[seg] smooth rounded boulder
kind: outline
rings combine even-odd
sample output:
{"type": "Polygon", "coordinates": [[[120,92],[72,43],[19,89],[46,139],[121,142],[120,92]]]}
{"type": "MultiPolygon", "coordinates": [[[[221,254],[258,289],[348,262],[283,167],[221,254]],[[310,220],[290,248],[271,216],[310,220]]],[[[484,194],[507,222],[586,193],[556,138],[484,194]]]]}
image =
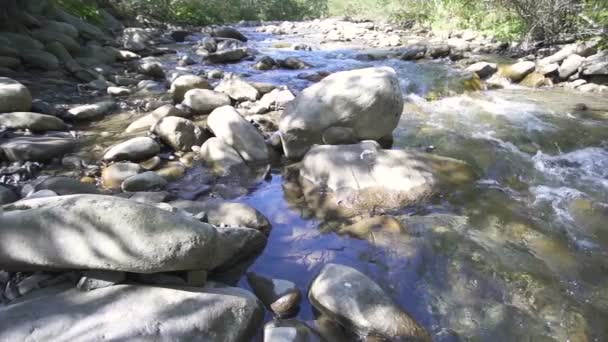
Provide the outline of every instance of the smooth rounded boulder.
{"type": "Polygon", "coordinates": [[[183,104],[191,108],[197,114],[208,114],[217,108],[232,104],[229,96],[220,92],[204,89],[193,89],[186,92],[184,96],[183,104]]]}
{"type": "Polygon", "coordinates": [[[15,112],[26,112],[30,110],[32,106],[32,97],[30,91],[22,84],[12,79],[4,77],[0,77],[0,113],[15,112]]]}
{"type": "Polygon", "coordinates": [[[212,137],[205,142],[201,147],[200,152],[201,159],[217,176],[227,176],[240,170],[246,168],[245,162],[243,159],[233,147],[229,145],[221,139],[216,137],[212,137]]]}
{"type": "Polygon", "coordinates": [[[193,146],[201,146],[207,137],[203,131],[191,121],[180,117],[168,116],[159,121],[154,128],[154,132],[159,136],[164,143],[168,145],[176,151],[190,152],[193,146]]]}
{"type": "Polygon", "coordinates": [[[26,129],[39,132],[56,130],[58,131],[67,129],[67,125],[60,119],[54,116],[29,112],[13,112],[11,113],[0,114],[0,125],[10,129],[26,129]]]}
{"type": "Polygon", "coordinates": [[[358,141],[367,140],[377,140],[391,135],[398,123],[403,109],[403,99],[396,73],[391,67],[379,67],[340,72],[330,75],[318,83],[302,91],[295,100],[289,103],[281,117],[279,128],[285,153],[288,158],[297,159],[302,157],[312,145],[323,143],[322,139],[324,131],[334,126],[351,128],[355,137],[358,141]]]}
{"type": "Polygon", "coordinates": [[[185,112],[170,104],[166,104],[156,109],[152,112],[138,119],[130,124],[125,131],[126,133],[130,133],[145,129],[149,129],[150,127],[155,125],[161,119],[169,116],[184,117],[189,116],[185,112]]]}
{"type": "Polygon", "coordinates": [[[241,32],[231,27],[226,26],[215,29],[211,34],[212,37],[221,38],[225,38],[236,39],[243,42],[247,42],[248,39],[241,32]]]}
{"type": "Polygon", "coordinates": [[[309,298],[311,302],[316,309],[337,321],[343,326],[357,333],[364,335],[374,336],[391,341],[431,341],[430,337],[423,327],[418,324],[412,317],[396,305],[380,286],[364,274],[350,267],[334,264],[327,264],[314,280],[310,287],[309,298]]]}
{"type": "Polygon", "coordinates": [[[9,161],[29,161],[46,162],[59,157],[73,150],[77,144],[77,140],[65,137],[45,136],[24,136],[11,139],[0,143],[0,148],[9,161]]]}
{"type": "Polygon", "coordinates": [[[199,76],[191,75],[184,75],[180,76],[173,81],[170,88],[170,92],[173,96],[174,103],[180,103],[184,100],[184,96],[189,90],[196,89],[211,89],[209,82],[205,79],[199,76]]]}
{"type": "Polygon", "coordinates": [[[112,146],[104,153],[103,159],[109,161],[133,161],[137,162],[146,160],[154,156],[160,152],[160,146],[152,139],[148,137],[137,137],[112,146]]]}
{"type": "Polygon", "coordinates": [[[265,245],[266,239],[262,233],[250,228],[216,228],[179,213],[175,213],[152,206],[112,196],[90,195],[70,195],[21,201],[17,204],[5,206],[5,212],[0,218],[0,269],[22,271],[33,270],[97,269],[138,273],[152,273],[191,270],[212,270],[248,256],[265,245]]]}

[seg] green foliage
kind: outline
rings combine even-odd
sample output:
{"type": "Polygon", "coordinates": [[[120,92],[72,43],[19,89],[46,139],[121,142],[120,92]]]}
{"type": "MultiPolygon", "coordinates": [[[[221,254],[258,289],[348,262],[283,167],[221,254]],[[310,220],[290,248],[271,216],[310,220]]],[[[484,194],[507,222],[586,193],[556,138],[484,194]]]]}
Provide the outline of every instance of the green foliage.
{"type": "Polygon", "coordinates": [[[68,12],[85,20],[92,23],[97,24],[101,23],[102,19],[96,1],[86,0],[57,0],[57,3],[68,12]]]}

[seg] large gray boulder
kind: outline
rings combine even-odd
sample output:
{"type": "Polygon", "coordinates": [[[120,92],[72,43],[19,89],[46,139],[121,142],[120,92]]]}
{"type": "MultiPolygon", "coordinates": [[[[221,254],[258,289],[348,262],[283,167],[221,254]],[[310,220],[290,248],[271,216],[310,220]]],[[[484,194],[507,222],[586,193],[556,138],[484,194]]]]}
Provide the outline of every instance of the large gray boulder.
{"type": "Polygon", "coordinates": [[[32,97],[27,87],[20,83],[12,79],[4,77],[0,77],[0,113],[23,111],[30,111],[32,104],[32,97]]]}
{"type": "Polygon", "coordinates": [[[62,156],[66,153],[72,151],[76,146],[77,141],[71,138],[47,136],[25,136],[11,139],[7,141],[0,143],[0,148],[4,153],[7,158],[11,161],[31,161],[46,162],[58,157],[62,156]]]}
{"type": "Polygon", "coordinates": [[[236,48],[238,49],[218,51],[213,53],[209,53],[206,57],[209,62],[213,63],[235,63],[246,57],[248,54],[247,48],[236,48]]]}
{"type": "Polygon", "coordinates": [[[184,118],[172,116],[168,116],[159,121],[154,128],[154,132],[160,137],[162,141],[176,151],[191,152],[193,146],[199,146],[203,144],[207,137],[205,133],[196,125],[191,121],[184,118]]]}
{"type": "Polygon", "coordinates": [[[30,297],[25,297],[17,304],[0,308],[0,341],[28,341],[26,340],[88,342],[106,340],[113,341],[214,341],[237,342],[248,341],[255,333],[264,316],[264,310],[255,296],[243,289],[226,287],[209,287],[202,288],[180,287],[161,287],[126,285],[118,285],[87,292],[82,292],[70,286],[64,285],[39,291],[30,297]]]}
{"type": "Polygon", "coordinates": [[[519,62],[508,66],[500,70],[500,74],[514,82],[519,82],[523,80],[526,76],[534,71],[536,67],[536,63],[529,61],[522,61],[524,62],[519,62]]]}
{"type": "Polygon", "coordinates": [[[399,121],[403,107],[403,99],[395,71],[387,67],[380,67],[340,72],[330,75],[320,82],[306,89],[300,94],[286,108],[281,118],[279,125],[284,150],[287,157],[292,158],[301,158],[312,145],[322,143],[322,137],[325,130],[335,126],[351,128],[357,140],[376,140],[384,137],[391,136],[399,121]]]}
{"type": "Polygon", "coordinates": [[[211,270],[247,256],[264,246],[266,239],[262,233],[248,228],[217,228],[177,213],[170,212],[156,207],[110,196],[90,195],[72,195],[21,201],[16,205],[5,206],[5,212],[0,218],[0,269],[24,271],[29,270],[86,269],[112,270],[139,273],[152,273],[185,270],[211,270]]]}
{"type": "Polygon", "coordinates": [[[261,96],[257,89],[250,84],[241,79],[237,77],[231,77],[233,78],[223,79],[215,89],[215,91],[221,92],[227,94],[231,98],[236,101],[255,101],[261,96]]]}
{"type": "Polygon", "coordinates": [[[141,28],[126,28],[123,32],[123,38],[122,36],[123,43],[123,47],[128,50],[138,52],[146,49],[148,44],[151,42],[151,37],[145,29],[141,28]]]}
{"type": "Polygon", "coordinates": [[[233,147],[221,139],[216,137],[213,137],[209,139],[201,146],[200,153],[201,160],[218,176],[227,176],[246,168],[245,162],[243,159],[233,147]]]}
{"type": "MultiPolygon", "coordinates": [[[[306,155],[300,164],[300,175],[303,184],[314,189],[330,189],[326,197],[335,196],[335,200],[326,202],[337,203],[340,208],[345,210],[364,211],[379,209],[393,209],[419,203],[440,192],[444,192],[450,187],[473,181],[476,177],[472,169],[465,162],[409,150],[383,150],[376,141],[364,141],[353,145],[315,145],[306,155]]],[[[305,191],[312,196],[316,191],[305,191]]]]}
{"type": "Polygon", "coordinates": [[[166,104],[156,109],[152,112],[138,119],[130,124],[124,132],[130,133],[146,129],[146,130],[153,126],[160,120],[166,117],[170,116],[183,117],[187,117],[188,114],[172,105],[166,104]]]}
{"type": "Polygon", "coordinates": [[[379,285],[362,273],[350,267],[334,264],[327,264],[313,282],[310,288],[309,298],[314,307],[321,312],[331,317],[345,327],[365,336],[369,335],[392,341],[431,341],[430,335],[416,321],[400,308],[393,301],[379,285]]]}
{"type": "Polygon", "coordinates": [[[112,146],[104,153],[103,159],[109,161],[121,161],[125,160],[130,161],[144,161],[154,156],[160,152],[160,146],[152,139],[148,137],[137,137],[112,146]]]}
{"type": "Polygon", "coordinates": [[[246,120],[231,106],[225,106],[216,109],[208,116],[208,127],[212,130],[216,137],[220,138],[229,145],[233,147],[246,162],[257,163],[267,162],[269,158],[267,146],[261,133],[250,123],[246,120]]]}
{"type": "Polygon", "coordinates": [[[191,108],[197,114],[208,114],[217,108],[224,106],[230,105],[231,101],[229,96],[223,93],[205,89],[193,89],[186,92],[184,96],[183,104],[191,108]]]}
{"type": "Polygon", "coordinates": [[[580,56],[576,54],[573,54],[566,58],[558,69],[560,79],[565,80],[572,75],[576,73],[583,64],[585,58],[580,56]]]}
{"type": "Polygon", "coordinates": [[[180,76],[173,81],[171,85],[170,92],[173,96],[174,103],[180,103],[184,100],[184,96],[189,90],[196,89],[211,89],[209,82],[205,79],[199,76],[191,75],[184,75],[180,76]]]}
{"type": "Polygon", "coordinates": [[[242,33],[231,27],[226,26],[215,29],[211,34],[212,37],[221,38],[225,38],[236,39],[240,41],[245,42],[248,40],[242,33]]]}
{"type": "Polygon", "coordinates": [[[0,114],[0,125],[10,129],[27,129],[33,131],[44,131],[63,130],[67,129],[67,125],[60,119],[54,116],[29,112],[14,112],[10,113],[0,114]]]}

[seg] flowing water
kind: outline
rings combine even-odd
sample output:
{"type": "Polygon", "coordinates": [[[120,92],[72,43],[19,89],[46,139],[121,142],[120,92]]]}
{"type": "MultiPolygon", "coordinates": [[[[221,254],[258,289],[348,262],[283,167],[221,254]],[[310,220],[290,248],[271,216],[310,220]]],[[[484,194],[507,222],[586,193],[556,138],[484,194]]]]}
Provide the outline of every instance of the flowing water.
{"type": "MultiPolygon", "coordinates": [[[[382,65],[392,66],[398,72],[406,104],[401,121],[395,133],[395,148],[411,147],[424,148],[436,154],[466,160],[481,176],[476,183],[421,207],[407,209],[402,212],[408,233],[394,239],[370,242],[336,234],[329,223],[316,220],[310,209],[288,195],[279,169],[274,169],[272,179],[233,190],[230,197],[259,209],[272,222],[273,228],[266,248],[250,269],[268,276],[295,281],[304,294],[315,275],[325,263],[332,262],[350,265],[364,272],[386,289],[396,301],[428,329],[436,341],[483,340],[510,341],[608,341],[608,167],[608,98],[604,95],[589,95],[558,89],[537,90],[514,87],[478,92],[465,92],[462,73],[445,61],[413,63],[398,60],[362,61],[355,59],[360,49],[344,46],[323,46],[321,50],[297,51],[272,47],[279,37],[246,31],[252,39],[249,44],[264,54],[280,58],[295,56],[313,65],[312,69],[302,71],[276,70],[261,72],[251,68],[252,62],[221,66],[223,70],[248,74],[248,79],[289,86],[295,93],[312,83],[295,77],[302,72],[335,71],[382,65]],[[430,102],[424,99],[429,92],[453,95],[430,102]],[[589,110],[576,110],[576,103],[585,103],[589,110]]],[[[100,129],[108,131],[104,146],[125,135],[118,134],[132,115],[122,114],[100,123],[100,129]]],[[[175,190],[195,188],[210,179],[201,166],[190,170],[187,177],[171,186],[175,190]]],[[[309,321],[316,318],[306,299],[298,317],[309,321]]],[[[187,43],[177,47],[180,54],[192,51],[187,43]]],[[[314,40],[295,40],[316,46],[314,40]]]]}

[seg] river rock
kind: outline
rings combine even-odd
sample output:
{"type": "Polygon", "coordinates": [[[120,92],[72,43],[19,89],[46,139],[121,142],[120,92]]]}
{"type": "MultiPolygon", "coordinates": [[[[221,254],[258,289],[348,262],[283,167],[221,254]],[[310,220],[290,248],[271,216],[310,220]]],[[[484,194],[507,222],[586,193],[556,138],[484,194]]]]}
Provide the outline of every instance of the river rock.
{"type": "Polygon", "coordinates": [[[253,68],[259,70],[264,71],[269,70],[273,68],[277,65],[277,62],[272,58],[268,56],[265,56],[261,58],[253,65],[253,68]]]}
{"type": "Polygon", "coordinates": [[[239,170],[243,170],[246,166],[243,159],[233,147],[220,138],[212,137],[203,144],[200,150],[200,155],[203,162],[218,176],[227,176],[239,170]]]}
{"type": "Polygon", "coordinates": [[[288,89],[273,89],[273,90],[264,95],[260,100],[260,106],[271,109],[282,109],[286,107],[286,105],[295,99],[295,97],[292,92],[288,89]]]}
{"type": "Polygon", "coordinates": [[[139,173],[144,172],[140,165],[134,163],[126,162],[119,162],[111,165],[103,169],[101,177],[102,185],[107,188],[116,190],[121,188],[122,183],[128,178],[133,176],[139,173]]]}
{"type": "MultiPolygon", "coordinates": [[[[300,167],[300,176],[306,186],[315,189],[326,188],[334,192],[325,195],[335,196],[334,200],[325,199],[326,204],[337,203],[337,210],[344,211],[364,212],[379,209],[399,208],[426,200],[431,196],[444,191],[448,188],[473,181],[477,177],[469,165],[461,161],[418,152],[411,150],[383,150],[376,141],[364,141],[354,145],[315,145],[305,156],[300,167]]],[[[306,192],[314,197],[314,189],[306,192]]]]}
{"type": "Polygon", "coordinates": [[[213,53],[209,53],[206,57],[209,62],[214,63],[235,63],[246,57],[248,53],[246,48],[236,48],[238,49],[219,51],[213,53]]]}
{"type": "Polygon", "coordinates": [[[141,28],[126,28],[123,32],[123,45],[125,49],[130,50],[137,52],[141,51],[146,49],[147,45],[151,40],[150,36],[146,30],[141,28]]]}
{"type": "Polygon", "coordinates": [[[18,200],[18,198],[16,194],[10,189],[2,185],[0,185],[0,206],[6,204],[14,202],[18,200]]]}
{"type": "Polygon", "coordinates": [[[218,40],[217,46],[217,50],[215,51],[225,51],[237,49],[242,48],[246,48],[246,44],[236,39],[226,38],[223,38],[219,39],[215,39],[218,40]]]}
{"type": "Polygon", "coordinates": [[[189,90],[196,89],[211,89],[209,82],[205,79],[199,76],[191,75],[184,75],[180,76],[173,81],[171,85],[170,91],[173,95],[173,99],[175,103],[180,103],[184,100],[184,96],[189,90]]]}
{"type": "Polygon", "coordinates": [[[398,57],[402,60],[409,61],[423,59],[427,52],[427,46],[423,45],[414,45],[408,47],[402,51],[401,55],[398,57]]]}
{"type": "Polygon", "coordinates": [[[287,320],[278,320],[267,323],[264,327],[264,342],[323,342],[326,341],[313,330],[309,326],[302,322],[295,319],[291,319],[287,320]]]}
{"type": "Polygon", "coordinates": [[[217,341],[236,342],[247,341],[255,332],[262,322],[264,314],[263,309],[258,300],[250,293],[240,288],[216,287],[197,288],[191,287],[165,287],[126,285],[118,285],[87,292],[82,292],[67,286],[39,290],[34,296],[21,298],[19,305],[8,306],[0,309],[0,340],[9,341],[23,341],[34,338],[46,341],[63,341],[68,340],[76,342],[108,340],[119,341],[217,341]]]}
{"type": "Polygon", "coordinates": [[[141,74],[151,77],[155,79],[164,79],[165,77],[165,73],[161,64],[157,62],[147,62],[145,61],[139,65],[138,70],[141,74]]]}
{"type": "Polygon", "coordinates": [[[96,195],[73,195],[21,201],[12,207],[5,207],[5,212],[0,218],[0,268],[6,270],[20,270],[92,269],[144,273],[187,270],[212,270],[220,266],[231,264],[256,252],[266,244],[264,235],[255,230],[247,228],[217,228],[180,214],[117,197],[96,195]],[[50,242],[54,253],[47,253],[50,242]]]}
{"type": "Polygon", "coordinates": [[[130,124],[124,132],[130,133],[145,129],[148,129],[156,124],[160,120],[166,117],[172,116],[179,117],[187,117],[188,114],[172,105],[166,104],[156,109],[151,113],[140,118],[130,124]]]}
{"type": "Polygon", "coordinates": [[[164,178],[160,176],[156,173],[152,171],[148,171],[129,177],[123,182],[121,186],[122,190],[126,192],[151,191],[155,191],[164,189],[168,183],[164,178]]]}
{"type": "Polygon", "coordinates": [[[343,326],[363,335],[369,335],[392,341],[431,341],[430,335],[416,321],[400,308],[393,301],[379,285],[362,273],[350,267],[334,264],[327,264],[313,282],[310,288],[309,299],[316,309],[338,321],[343,326]]]}
{"type": "Polygon", "coordinates": [[[0,77],[0,113],[24,111],[30,111],[32,104],[32,97],[27,87],[20,83],[12,79],[4,77],[0,77]]]}
{"type": "Polygon", "coordinates": [[[212,37],[221,38],[227,38],[236,39],[243,42],[247,42],[248,39],[241,32],[231,27],[226,26],[215,29],[211,34],[212,37]]]}
{"type": "Polygon", "coordinates": [[[17,58],[13,57],[1,56],[0,54],[0,67],[13,69],[17,69],[21,64],[21,61],[17,58]]]}
{"type": "Polygon", "coordinates": [[[220,92],[204,89],[193,89],[185,93],[184,97],[183,104],[191,108],[197,114],[208,114],[217,108],[224,106],[230,105],[231,101],[229,96],[220,92]]]}
{"type": "Polygon", "coordinates": [[[472,72],[476,73],[481,79],[489,77],[495,73],[498,69],[496,64],[494,63],[481,62],[477,62],[468,67],[466,70],[472,72]]]}
{"type": "Polygon", "coordinates": [[[107,88],[107,91],[108,95],[115,96],[127,96],[131,94],[132,92],[129,88],[125,87],[117,87],[111,86],[107,88]]]}
{"type": "Polygon", "coordinates": [[[73,150],[76,146],[76,140],[71,138],[44,136],[26,136],[24,137],[19,137],[0,143],[0,148],[4,153],[7,158],[11,161],[31,161],[46,162],[59,157],[73,150]]]}
{"type": "Polygon", "coordinates": [[[137,162],[146,160],[153,157],[160,152],[160,146],[152,139],[148,137],[137,137],[120,143],[109,148],[104,154],[103,159],[109,161],[122,161],[124,160],[137,162]]]}
{"type": "Polygon", "coordinates": [[[288,57],[288,58],[281,60],[277,61],[280,68],[288,69],[293,70],[306,69],[311,67],[311,65],[295,57],[288,57]]]}
{"type": "Polygon", "coordinates": [[[236,101],[242,102],[243,101],[255,101],[261,96],[257,89],[250,84],[237,77],[233,77],[226,79],[222,80],[219,84],[214,90],[220,92],[227,94],[231,98],[236,101]]]}
{"type": "Polygon", "coordinates": [[[525,78],[526,76],[534,71],[536,67],[535,63],[530,61],[523,61],[506,67],[500,70],[500,73],[505,77],[509,79],[514,82],[519,82],[525,78]]]}
{"type": "Polygon", "coordinates": [[[20,56],[23,61],[25,65],[35,68],[51,71],[58,70],[60,65],[59,59],[52,54],[48,52],[41,50],[24,50],[20,52],[20,56]]]}
{"type": "Polygon", "coordinates": [[[250,271],[247,275],[247,279],[250,286],[258,298],[280,318],[284,318],[297,313],[301,298],[300,290],[296,287],[295,283],[285,280],[267,278],[250,271]]]}
{"type": "Polygon", "coordinates": [[[333,126],[347,127],[353,129],[356,140],[378,139],[391,136],[399,121],[403,107],[403,99],[395,71],[387,67],[380,67],[340,72],[330,75],[318,83],[304,90],[286,108],[281,117],[279,127],[285,153],[288,158],[301,158],[312,145],[322,143],[323,132],[333,126]]]}
{"type": "Polygon", "coordinates": [[[576,54],[573,54],[566,58],[560,66],[558,70],[560,79],[565,80],[572,75],[576,73],[583,64],[585,58],[580,56],[576,54]]]}
{"type": "Polygon", "coordinates": [[[45,179],[38,179],[31,184],[33,187],[32,191],[24,196],[29,198],[33,193],[48,190],[52,191],[57,195],[89,194],[98,194],[99,192],[94,184],[85,184],[76,179],[63,176],[57,176],[53,177],[49,177],[45,179]]]}
{"type": "Polygon", "coordinates": [[[242,203],[227,202],[218,200],[196,201],[177,200],[169,203],[174,207],[188,212],[194,215],[198,214],[202,212],[206,213],[208,223],[216,226],[245,227],[255,229],[267,235],[270,233],[271,225],[267,218],[260,212],[254,208],[242,203]]]}
{"type": "Polygon", "coordinates": [[[187,169],[185,165],[180,162],[174,161],[169,162],[161,168],[156,171],[156,173],[168,181],[175,181],[181,178],[185,175],[187,169]]]}
{"type": "Polygon", "coordinates": [[[0,125],[10,129],[27,129],[33,131],[44,132],[42,131],[67,130],[67,125],[62,120],[54,116],[29,112],[14,112],[10,113],[0,114],[0,125]]]}
{"type": "Polygon", "coordinates": [[[93,270],[84,272],[82,276],[78,282],[76,286],[80,291],[90,291],[103,288],[109,287],[124,282],[126,279],[126,272],[105,271],[93,270]]]}
{"type": "Polygon", "coordinates": [[[179,117],[169,116],[160,120],[154,127],[154,131],[164,143],[170,146],[173,150],[187,152],[192,151],[192,146],[199,146],[203,144],[207,137],[205,133],[196,125],[191,120],[179,117]]]}
{"type": "Polygon", "coordinates": [[[269,158],[267,147],[263,137],[259,131],[250,123],[246,120],[232,107],[228,106],[224,106],[216,109],[209,115],[207,123],[209,128],[215,135],[229,145],[233,147],[246,162],[267,162],[269,158]]]}
{"type": "Polygon", "coordinates": [[[102,101],[102,102],[74,107],[67,111],[66,118],[71,120],[78,121],[92,120],[97,119],[109,113],[117,104],[113,101],[102,101]]]}
{"type": "Polygon", "coordinates": [[[523,86],[534,88],[539,88],[547,84],[547,80],[543,74],[539,72],[533,72],[529,74],[519,83],[523,86]]]}

